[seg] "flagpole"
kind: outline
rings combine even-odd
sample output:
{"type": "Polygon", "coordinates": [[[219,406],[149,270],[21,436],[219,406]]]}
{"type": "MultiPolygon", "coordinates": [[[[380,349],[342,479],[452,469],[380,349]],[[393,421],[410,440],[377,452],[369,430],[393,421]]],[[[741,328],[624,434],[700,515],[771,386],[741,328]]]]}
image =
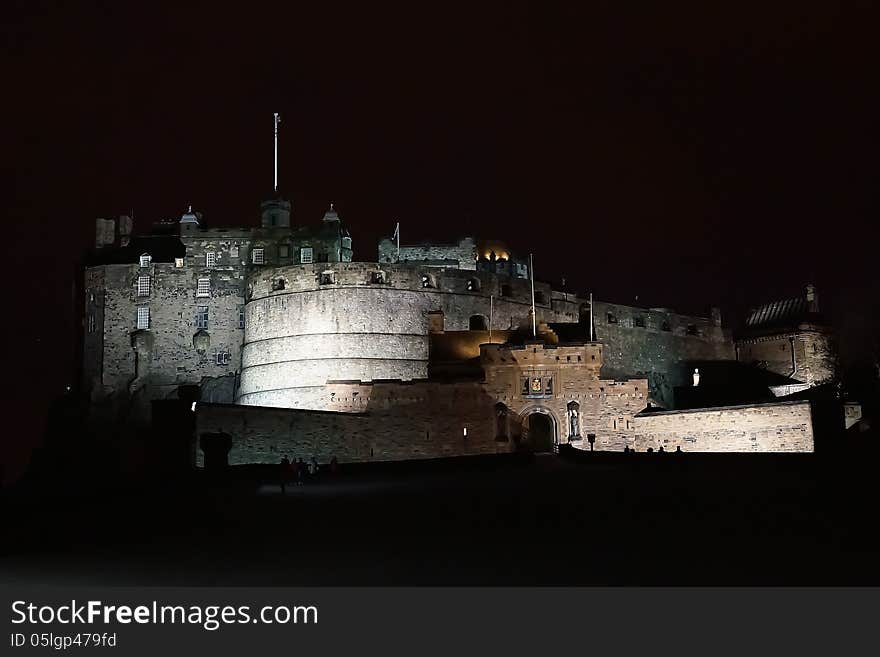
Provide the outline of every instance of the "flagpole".
{"type": "Polygon", "coordinates": [[[489,343],[493,342],[492,341],[492,327],[493,321],[494,299],[494,295],[490,295],[490,304],[489,327],[489,343]]]}
{"type": "Polygon", "coordinates": [[[275,112],[274,115],[274,191],[277,192],[278,188],[278,125],[280,121],[279,113],[275,112]]]}
{"type": "Polygon", "coordinates": [[[531,253],[529,254],[530,262],[529,269],[530,273],[531,285],[531,296],[532,314],[532,318],[533,338],[536,338],[536,319],[535,298],[534,283],[533,262],[533,258],[531,253]]]}
{"type": "Polygon", "coordinates": [[[396,226],[397,246],[397,261],[399,264],[400,260],[400,234],[399,223],[398,221],[396,226]]]}
{"type": "Polygon", "coordinates": [[[589,303],[590,307],[589,312],[589,341],[592,342],[593,340],[593,296],[591,291],[589,298],[589,303]]]}

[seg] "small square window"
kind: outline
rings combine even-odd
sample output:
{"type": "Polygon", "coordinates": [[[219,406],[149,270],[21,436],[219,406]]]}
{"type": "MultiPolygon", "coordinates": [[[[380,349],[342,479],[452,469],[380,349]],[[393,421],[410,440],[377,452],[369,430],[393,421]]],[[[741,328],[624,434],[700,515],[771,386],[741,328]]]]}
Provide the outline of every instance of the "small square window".
{"type": "Polygon", "coordinates": [[[613,313],[609,312],[608,314],[607,312],[607,323],[610,324],[615,324],[618,322],[617,317],[613,313]]]}
{"type": "Polygon", "coordinates": [[[210,296],[210,278],[199,278],[197,284],[197,297],[205,297],[210,296]]]}
{"type": "Polygon", "coordinates": [[[640,316],[636,316],[634,319],[634,323],[635,327],[645,328],[645,321],[644,317],[640,316]]]}
{"type": "Polygon", "coordinates": [[[371,273],[371,284],[385,284],[385,273],[381,271],[375,271],[371,273]]]}
{"type": "Polygon", "coordinates": [[[323,272],[320,276],[320,284],[322,285],[335,284],[335,274],[332,272],[323,272]]]}
{"type": "Polygon", "coordinates": [[[149,276],[139,276],[137,284],[137,295],[141,297],[150,295],[151,281],[149,276]]]}
{"type": "Polygon", "coordinates": [[[211,250],[206,252],[206,267],[211,268],[215,267],[216,263],[217,255],[215,251],[211,250]]]}
{"type": "Polygon", "coordinates": [[[314,255],[312,247],[302,247],[300,250],[300,260],[302,264],[309,264],[314,262],[314,255]]]}
{"type": "Polygon", "coordinates": [[[239,329],[245,329],[245,306],[241,304],[238,308],[238,317],[239,329]]]}
{"type": "Polygon", "coordinates": [[[229,364],[230,360],[230,354],[227,352],[222,352],[215,354],[215,359],[216,365],[220,366],[224,366],[229,364]]]}
{"type": "Polygon", "coordinates": [[[137,309],[137,329],[142,330],[149,329],[150,321],[150,314],[148,306],[139,306],[137,309]]]}
{"type": "Polygon", "coordinates": [[[195,321],[195,325],[197,329],[208,329],[208,316],[209,310],[207,306],[198,306],[195,321]]]}
{"type": "Polygon", "coordinates": [[[260,265],[264,264],[264,248],[255,248],[252,252],[252,260],[253,264],[256,264],[260,265]]]}
{"type": "Polygon", "coordinates": [[[184,258],[182,257],[176,257],[175,260],[175,267],[178,268],[183,268],[184,266],[184,258]]]}
{"type": "Polygon", "coordinates": [[[151,264],[151,256],[148,254],[142,254],[140,257],[140,267],[149,267],[151,264]]]}

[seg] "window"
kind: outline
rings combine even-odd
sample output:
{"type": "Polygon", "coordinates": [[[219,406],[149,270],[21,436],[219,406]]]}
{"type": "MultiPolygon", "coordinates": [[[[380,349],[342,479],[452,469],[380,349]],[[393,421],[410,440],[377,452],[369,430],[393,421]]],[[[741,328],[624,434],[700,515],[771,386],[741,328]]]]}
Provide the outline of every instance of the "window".
{"type": "Polygon", "coordinates": [[[210,250],[206,252],[206,267],[212,268],[216,266],[216,259],[217,255],[215,251],[210,250]]]}
{"type": "Polygon", "coordinates": [[[529,379],[527,378],[522,378],[521,383],[521,394],[524,395],[528,395],[529,393],[529,379]]]}
{"type": "Polygon", "coordinates": [[[151,256],[148,254],[142,254],[140,257],[140,267],[149,267],[151,264],[151,256]]]}
{"type": "Polygon", "coordinates": [[[549,395],[553,394],[553,381],[552,377],[547,377],[544,382],[544,394],[549,395]]]}
{"type": "Polygon", "coordinates": [[[238,308],[238,319],[239,329],[245,329],[245,306],[241,304],[238,308]]]}
{"type": "Polygon", "coordinates": [[[535,291],[535,303],[538,304],[546,304],[546,296],[544,292],[542,291],[535,291]]]}
{"type": "Polygon", "coordinates": [[[139,276],[137,283],[137,296],[141,297],[150,295],[151,280],[149,276],[139,276]]]}
{"type": "Polygon", "coordinates": [[[93,311],[88,316],[88,333],[94,333],[96,330],[96,317],[93,311]]]}
{"type": "Polygon", "coordinates": [[[486,317],[481,315],[472,315],[469,320],[469,330],[477,330],[484,331],[488,329],[486,317]]]}
{"type": "Polygon", "coordinates": [[[437,285],[435,280],[433,276],[429,274],[425,274],[421,276],[421,282],[422,288],[431,289],[436,289],[437,285]]]}
{"type": "Polygon", "coordinates": [[[381,271],[371,272],[371,284],[385,284],[385,273],[381,271]]]}
{"type": "Polygon", "coordinates": [[[150,319],[149,306],[139,306],[137,309],[137,330],[144,330],[149,329],[150,319]]]}
{"type": "Polygon", "coordinates": [[[661,325],[661,330],[667,332],[671,331],[671,326],[669,322],[667,321],[663,321],[661,325]]]}
{"type": "Polygon", "coordinates": [[[302,247],[300,250],[300,260],[302,264],[309,264],[314,262],[314,253],[312,247],[302,247]]]}
{"type": "Polygon", "coordinates": [[[285,244],[280,244],[278,250],[279,258],[289,258],[290,254],[290,249],[289,245],[285,244]]]}
{"type": "Polygon", "coordinates": [[[345,249],[351,249],[352,247],[352,238],[349,236],[344,236],[342,239],[342,248],[345,249]]]}
{"type": "Polygon", "coordinates": [[[264,264],[264,248],[254,248],[252,252],[252,260],[253,264],[261,265],[264,264]]]}
{"type": "Polygon", "coordinates": [[[209,311],[208,306],[198,306],[195,318],[195,325],[197,329],[208,329],[208,315],[209,311]]]}
{"type": "Polygon", "coordinates": [[[197,297],[205,297],[210,296],[210,278],[199,278],[197,284],[197,297]]]}
{"type": "Polygon", "coordinates": [[[182,257],[176,257],[175,260],[175,267],[178,268],[183,268],[184,266],[184,258],[182,257]]]}
{"type": "Polygon", "coordinates": [[[322,285],[335,284],[335,274],[332,272],[324,272],[320,274],[320,284],[322,285]]]}
{"type": "Polygon", "coordinates": [[[272,291],[277,291],[286,289],[286,280],[283,278],[279,278],[272,281],[272,291]]]}
{"type": "Polygon", "coordinates": [[[641,328],[645,328],[645,318],[641,316],[635,316],[633,322],[634,320],[634,326],[637,327],[641,328]]]}
{"type": "Polygon", "coordinates": [[[472,278],[467,280],[467,291],[479,291],[481,286],[480,285],[480,280],[477,278],[472,278]]]}
{"type": "Polygon", "coordinates": [[[215,355],[215,361],[216,365],[221,366],[225,366],[229,364],[230,360],[230,354],[227,352],[220,352],[215,355]]]}
{"type": "Polygon", "coordinates": [[[689,324],[687,327],[687,334],[690,335],[699,335],[699,332],[696,324],[689,324]]]}
{"type": "Polygon", "coordinates": [[[239,256],[239,247],[237,244],[230,247],[230,257],[233,258],[238,258],[239,256]]]}
{"type": "Polygon", "coordinates": [[[608,311],[607,316],[607,323],[610,324],[616,324],[618,321],[616,315],[608,311]]]}

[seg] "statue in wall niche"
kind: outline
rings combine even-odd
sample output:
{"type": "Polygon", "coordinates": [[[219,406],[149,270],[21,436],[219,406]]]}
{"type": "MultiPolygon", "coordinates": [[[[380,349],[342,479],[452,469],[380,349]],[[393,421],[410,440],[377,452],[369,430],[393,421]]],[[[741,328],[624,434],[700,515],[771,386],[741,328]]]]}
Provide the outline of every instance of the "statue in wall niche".
{"type": "Polygon", "coordinates": [[[578,406],[574,401],[568,405],[569,431],[569,437],[579,437],[579,411],[578,406]]]}
{"type": "Polygon", "coordinates": [[[700,378],[699,369],[695,367],[693,374],[693,386],[698,386],[700,382],[700,378]]]}

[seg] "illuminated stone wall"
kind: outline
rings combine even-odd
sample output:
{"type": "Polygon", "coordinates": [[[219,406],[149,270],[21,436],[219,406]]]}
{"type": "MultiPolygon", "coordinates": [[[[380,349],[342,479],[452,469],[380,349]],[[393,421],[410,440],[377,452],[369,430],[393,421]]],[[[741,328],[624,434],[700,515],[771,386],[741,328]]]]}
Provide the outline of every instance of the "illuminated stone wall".
{"type": "MultiPolygon", "coordinates": [[[[229,456],[229,464],[278,463],[283,455],[308,460],[313,456],[325,464],[334,456],[341,462],[387,461],[502,453],[512,451],[512,442],[496,440],[491,401],[478,383],[448,385],[429,382],[398,383],[378,382],[373,384],[330,386],[337,398],[336,407],[347,407],[345,412],[336,412],[229,405],[199,404],[197,408],[197,435],[221,431],[233,436],[233,446],[229,456]]],[[[196,449],[196,463],[201,467],[203,454],[196,449]]]]}
{"type": "Polygon", "coordinates": [[[836,372],[836,358],[830,333],[817,327],[801,329],[788,333],[737,340],[738,357],[741,362],[752,363],[769,371],[812,385],[816,385],[830,380],[836,372]]]}
{"type": "MultiPolygon", "coordinates": [[[[467,270],[476,270],[477,243],[473,238],[467,237],[454,244],[429,244],[411,245],[401,244],[399,254],[399,261],[416,264],[429,262],[440,263],[445,262],[452,266],[467,270]]],[[[387,238],[379,241],[378,246],[378,261],[383,264],[398,263],[398,250],[396,241],[387,238]]]]}
{"type": "Polygon", "coordinates": [[[679,445],[683,451],[698,452],[813,452],[814,447],[811,411],[809,401],[796,401],[717,408],[646,413],[636,416],[634,434],[631,445],[639,452],[652,448],[657,451],[662,445],[665,451],[674,451],[679,445]]]}

